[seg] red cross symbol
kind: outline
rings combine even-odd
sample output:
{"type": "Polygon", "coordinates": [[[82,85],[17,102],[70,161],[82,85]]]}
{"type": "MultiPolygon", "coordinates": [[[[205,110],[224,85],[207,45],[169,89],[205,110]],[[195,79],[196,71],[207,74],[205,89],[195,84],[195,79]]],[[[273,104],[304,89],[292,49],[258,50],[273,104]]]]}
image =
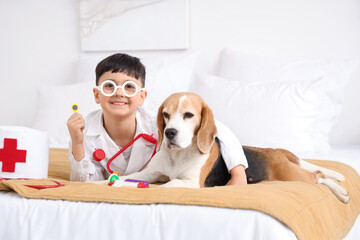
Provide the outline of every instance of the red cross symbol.
{"type": "Polygon", "coordinates": [[[18,150],[17,147],[17,139],[4,138],[4,146],[0,151],[0,162],[2,162],[2,172],[15,172],[15,164],[16,162],[20,162],[25,163],[26,161],[26,150],[18,150]]]}

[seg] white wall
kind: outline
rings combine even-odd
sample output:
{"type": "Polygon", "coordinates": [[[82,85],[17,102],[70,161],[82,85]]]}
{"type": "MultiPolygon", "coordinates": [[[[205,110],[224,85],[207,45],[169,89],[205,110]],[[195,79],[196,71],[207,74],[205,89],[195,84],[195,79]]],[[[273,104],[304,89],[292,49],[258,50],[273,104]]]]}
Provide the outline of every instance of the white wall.
{"type": "MultiPolygon", "coordinates": [[[[216,60],[221,49],[226,46],[249,52],[281,56],[299,57],[323,59],[350,58],[360,58],[360,0],[354,0],[290,0],[247,0],[190,0],[191,47],[202,51],[201,60],[198,64],[198,69],[212,73],[216,67],[216,60]]],[[[346,90],[345,106],[331,135],[331,142],[339,144],[360,143],[360,69],[358,69],[346,90]]]]}
{"type": "MultiPolygon", "coordinates": [[[[273,55],[328,59],[345,58],[360,58],[360,0],[314,0],[310,1],[296,0],[247,0],[190,0],[190,48],[202,51],[196,70],[215,73],[218,55],[223,47],[230,47],[250,52],[273,55]]],[[[0,27],[1,31],[0,46],[0,89],[0,125],[20,125],[31,126],[36,106],[36,87],[46,84],[53,85],[67,84],[73,82],[76,75],[77,63],[80,53],[78,1],[72,0],[31,0],[0,0],[0,27]]],[[[360,68],[346,89],[346,104],[338,123],[332,134],[332,143],[360,143],[360,89],[360,68]]]]}
{"type": "Polygon", "coordinates": [[[79,38],[78,13],[78,2],[73,0],[57,0],[53,1],[41,0],[28,1],[24,0],[1,0],[0,3],[0,78],[0,86],[1,90],[0,99],[0,112],[1,116],[0,121],[0,125],[20,125],[31,126],[31,122],[34,116],[34,110],[36,106],[36,87],[47,84],[53,85],[62,84],[73,82],[73,78],[76,74],[76,65],[80,51],[79,38]]]}

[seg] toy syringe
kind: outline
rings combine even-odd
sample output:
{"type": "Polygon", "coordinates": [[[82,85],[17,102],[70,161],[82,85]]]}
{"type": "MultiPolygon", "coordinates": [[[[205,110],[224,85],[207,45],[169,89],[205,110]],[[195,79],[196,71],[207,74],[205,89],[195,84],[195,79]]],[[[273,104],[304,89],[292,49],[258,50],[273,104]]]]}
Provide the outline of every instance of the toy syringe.
{"type": "Polygon", "coordinates": [[[114,173],[110,175],[108,179],[108,184],[109,186],[118,187],[125,187],[144,188],[149,188],[149,185],[147,181],[143,181],[137,180],[132,179],[120,180],[118,175],[115,173],[114,173]]]}

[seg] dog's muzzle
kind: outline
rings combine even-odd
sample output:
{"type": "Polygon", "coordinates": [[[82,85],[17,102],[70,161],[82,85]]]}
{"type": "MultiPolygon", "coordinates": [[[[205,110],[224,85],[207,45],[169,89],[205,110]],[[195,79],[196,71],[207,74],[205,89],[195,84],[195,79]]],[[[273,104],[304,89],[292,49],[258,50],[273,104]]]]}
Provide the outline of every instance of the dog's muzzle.
{"type": "Polygon", "coordinates": [[[177,130],[173,128],[170,128],[165,130],[165,135],[169,140],[173,140],[176,136],[178,132],[177,130]]]}
{"type": "Polygon", "coordinates": [[[180,143],[179,141],[180,135],[178,130],[174,128],[167,128],[169,129],[165,129],[164,133],[166,140],[165,142],[168,149],[184,149],[188,148],[192,145],[191,142],[192,141],[188,142],[187,141],[183,142],[180,138],[180,143]]]}

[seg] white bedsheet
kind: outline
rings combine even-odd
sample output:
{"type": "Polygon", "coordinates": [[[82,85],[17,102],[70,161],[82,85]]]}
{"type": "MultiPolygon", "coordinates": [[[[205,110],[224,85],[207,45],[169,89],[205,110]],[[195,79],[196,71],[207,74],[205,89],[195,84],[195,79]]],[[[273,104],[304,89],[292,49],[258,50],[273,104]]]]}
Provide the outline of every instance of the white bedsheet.
{"type": "MultiPolygon", "coordinates": [[[[92,203],[48,200],[28,199],[22,198],[14,192],[8,192],[0,191],[0,239],[128,239],[154,239],[158,240],[165,239],[257,239],[296,239],[295,234],[287,227],[272,217],[261,212],[250,210],[218,208],[210,207],[174,205],[168,204],[134,205],[99,203],[92,203]]],[[[323,156],[307,156],[311,158],[319,158],[329,160],[339,160],[355,168],[360,172],[360,146],[348,146],[344,147],[334,147],[331,153],[323,156]]],[[[360,239],[360,217],[358,217],[356,223],[345,239],[350,240],[360,239]]]]}
{"type": "Polygon", "coordinates": [[[181,239],[187,240],[192,239],[239,239],[239,235],[243,239],[296,239],[295,234],[281,223],[270,216],[257,211],[245,210],[240,210],[206,207],[157,204],[147,205],[129,205],[102,203],[92,203],[46,200],[25,199],[12,192],[0,194],[1,200],[0,239],[128,239],[152,239],[156,240],[181,239]]]}

